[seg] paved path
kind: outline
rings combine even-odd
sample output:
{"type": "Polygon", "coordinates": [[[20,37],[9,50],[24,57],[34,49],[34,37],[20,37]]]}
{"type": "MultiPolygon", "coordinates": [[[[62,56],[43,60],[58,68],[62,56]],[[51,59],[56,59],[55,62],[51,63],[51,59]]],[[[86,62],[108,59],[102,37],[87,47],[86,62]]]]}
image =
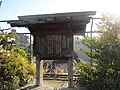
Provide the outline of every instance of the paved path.
{"type": "Polygon", "coordinates": [[[61,88],[65,88],[68,87],[68,81],[64,81],[52,80],[44,80],[43,85],[43,87],[36,87],[35,84],[32,84],[18,90],[61,90],[61,88]]]}
{"type": "Polygon", "coordinates": [[[67,81],[63,81],[51,80],[44,80],[43,85],[43,87],[42,88],[38,87],[30,90],[59,90],[64,87],[67,87],[68,86],[68,82],[67,81]]]}

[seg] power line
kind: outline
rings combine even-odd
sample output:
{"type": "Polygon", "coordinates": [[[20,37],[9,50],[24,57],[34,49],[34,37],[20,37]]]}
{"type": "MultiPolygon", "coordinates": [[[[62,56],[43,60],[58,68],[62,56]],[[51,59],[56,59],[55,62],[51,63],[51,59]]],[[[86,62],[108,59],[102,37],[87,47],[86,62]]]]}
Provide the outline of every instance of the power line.
{"type": "Polygon", "coordinates": [[[17,16],[17,14],[15,10],[14,8],[13,10],[13,6],[12,8],[11,3],[10,5],[8,1],[7,3],[9,5],[5,5],[9,10],[17,16]],[[9,6],[9,7],[8,8],[8,6],[9,6]]]}
{"type": "MultiPolygon", "coordinates": [[[[10,4],[9,6],[7,1],[8,0],[6,0],[7,4],[5,3],[3,3],[3,5],[5,10],[4,11],[9,13],[10,15],[10,17],[15,17],[13,18],[17,17],[17,13],[13,10],[15,9],[11,9],[10,6],[10,4]]],[[[4,2],[2,0],[0,2],[4,2]]]]}
{"type": "Polygon", "coordinates": [[[5,8],[6,10],[10,15],[10,16],[14,18],[14,16],[17,17],[16,15],[5,6],[4,10],[5,8]]]}

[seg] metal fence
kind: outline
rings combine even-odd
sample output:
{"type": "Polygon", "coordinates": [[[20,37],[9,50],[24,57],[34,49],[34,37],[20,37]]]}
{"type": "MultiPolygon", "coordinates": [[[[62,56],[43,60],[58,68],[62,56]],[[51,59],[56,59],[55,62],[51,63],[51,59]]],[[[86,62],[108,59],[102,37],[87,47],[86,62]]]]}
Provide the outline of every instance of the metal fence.
{"type": "Polygon", "coordinates": [[[44,60],[43,63],[43,67],[44,79],[55,79],[58,80],[56,79],[61,80],[68,80],[68,61],[66,60],[44,60]]]}

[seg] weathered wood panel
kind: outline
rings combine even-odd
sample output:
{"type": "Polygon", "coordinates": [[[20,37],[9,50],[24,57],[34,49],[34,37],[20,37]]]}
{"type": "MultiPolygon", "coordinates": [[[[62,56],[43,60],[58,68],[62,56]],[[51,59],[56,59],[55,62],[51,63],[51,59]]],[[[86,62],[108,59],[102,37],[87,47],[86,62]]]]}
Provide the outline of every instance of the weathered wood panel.
{"type": "Polygon", "coordinates": [[[74,35],[79,34],[83,33],[81,34],[85,33],[86,26],[86,22],[87,24],[89,22],[88,18],[87,20],[81,21],[75,21],[71,22],[73,21],[68,21],[56,23],[48,23],[40,24],[36,24],[32,26],[32,25],[28,27],[31,33],[33,34],[37,33],[35,34],[40,34],[42,32],[47,32],[45,33],[50,32],[54,32],[52,33],[57,32],[58,32],[58,33],[62,31],[63,32],[67,32],[65,31],[69,32],[71,30],[74,35]]]}
{"type": "Polygon", "coordinates": [[[68,33],[64,32],[64,33],[59,32],[55,34],[56,33],[47,33],[47,34],[42,32],[42,33],[39,34],[34,36],[34,51],[35,55],[40,55],[41,58],[48,57],[70,57],[72,55],[73,45],[73,37],[72,33],[66,32],[68,33]]]}

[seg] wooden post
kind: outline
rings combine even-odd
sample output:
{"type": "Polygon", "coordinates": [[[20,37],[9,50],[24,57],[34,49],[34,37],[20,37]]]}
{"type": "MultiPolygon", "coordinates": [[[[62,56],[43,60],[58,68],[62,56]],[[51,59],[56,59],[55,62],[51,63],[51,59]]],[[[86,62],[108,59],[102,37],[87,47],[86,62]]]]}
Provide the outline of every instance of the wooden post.
{"type": "Polygon", "coordinates": [[[43,86],[43,60],[40,60],[40,80],[39,78],[40,82],[40,86],[43,86]]]}
{"type": "Polygon", "coordinates": [[[73,88],[73,63],[72,58],[69,58],[68,63],[68,88],[73,88]]]}
{"type": "Polygon", "coordinates": [[[42,86],[43,84],[43,60],[42,60],[38,58],[36,61],[36,85],[38,86],[42,86]]]}

